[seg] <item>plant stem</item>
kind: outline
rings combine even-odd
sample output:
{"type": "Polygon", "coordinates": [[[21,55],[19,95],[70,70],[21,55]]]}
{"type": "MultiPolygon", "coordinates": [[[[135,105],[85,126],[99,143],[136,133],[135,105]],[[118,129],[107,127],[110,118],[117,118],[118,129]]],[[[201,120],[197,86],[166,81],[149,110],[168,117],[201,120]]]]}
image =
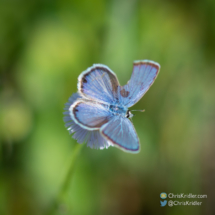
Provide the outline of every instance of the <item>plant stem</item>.
{"type": "Polygon", "coordinates": [[[49,209],[48,214],[68,214],[70,211],[70,206],[66,204],[66,201],[69,189],[71,184],[72,178],[74,171],[74,169],[77,159],[84,144],[76,144],[76,145],[69,159],[67,168],[66,169],[65,177],[59,191],[57,196],[54,202],[51,206],[50,211],[49,209]],[[61,211],[58,211],[59,210],[61,211]]]}
{"type": "Polygon", "coordinates": [[[77,144],[72,154],[72,156],[71,156],[68,164],[69,164],[67,168],[68,168],[67,171],[64,182],[63,183],[61,189],[59,193],[59,197],[62,196],[64,196],[68,190],[71,183],[72,177],[74,170],[75,165],[78,157],[82,148],[82,146],[85,144],[77,144]]]}

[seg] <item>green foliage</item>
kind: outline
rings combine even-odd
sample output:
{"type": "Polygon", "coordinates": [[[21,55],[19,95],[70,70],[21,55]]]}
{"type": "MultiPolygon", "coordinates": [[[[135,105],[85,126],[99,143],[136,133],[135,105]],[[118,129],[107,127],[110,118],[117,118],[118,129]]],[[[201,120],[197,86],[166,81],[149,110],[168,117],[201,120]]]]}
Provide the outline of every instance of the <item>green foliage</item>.
{"type": "Polygon", "coordinates": [[[100,214],[185,214],[194,215],[215,213],[215,209],[211,199],[215,199],[214,170],[215,157],[214,134],[215,123],[214,118],[215,100],[214,69],[215,45],[214,41],[215,31],[215,3],[211,1],[155,1],[121,0],[109,1],[105,0],[61,1],[2,1],[0,3],[0,215],[28,215],[45,214],[50,208],[55,200],[64,176],[64,170],[70,157],[78,143],[70,137],[62,119],[64,104],[72,93],[77,92],[77,78],[80,73],[95,63],[106,64],[116,73],[122,86],[130,79],[133,60],[148,59],[160,63],[161,71],[153,86],[133,109],[146,109],[145,113],[137,113],[133,121],[141,142],[141,151],[138,155],[127,154],[115,148],[101,151],[83,147],[64,202],[54,213],[59,214],[89,215],[100,214]],[[208,199],[191,199],[203,202],[201,206],[160,207],[160,192],[204,194],[208,194],[208,199]]]}

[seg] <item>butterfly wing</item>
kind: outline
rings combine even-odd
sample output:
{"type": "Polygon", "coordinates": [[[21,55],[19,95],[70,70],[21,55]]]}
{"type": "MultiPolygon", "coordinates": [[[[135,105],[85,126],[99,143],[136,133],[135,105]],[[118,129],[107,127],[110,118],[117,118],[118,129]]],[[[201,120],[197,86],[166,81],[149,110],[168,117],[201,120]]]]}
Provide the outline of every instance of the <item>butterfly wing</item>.
{"type": "Polygon", "coordinates": [[[108,123],[103,125],[100,130],[101,134],[109,141],[115,146],[127,152],[134,153],[138,153],[140,149],[139,144],[139,140],[134,127],[130,120],[127,118],[114,115],[108,123]]]}
{"type": "Polygon", "coordinates": [[[97,130],[103,125],[109,121],[112,115],[109,109],[108,105],[89,100],[82,99],[78,99],[69,109],[70,115],[72,119],[75,123],[79,125],[83,128],[89,130],[97,130]]]}
{"type": "Polygon", "coordinates": [[[87,147],[88,146],[92,148],[101,149],[107,148],[113,144],[109,142],[108,142],[101,134],[99,130],[90,130],[82,128],[81,126],[75,123],[72,119],[70,115],[70,111],[69,110],[71,106],[72,105],[79,99],[83,99],[77,92],[70,97],[68,102],[65,105],[64,119],[65,125],[66,126],[69,133],[73,135],[72,137],[77,140],[78,143],[87,143],[87,147]]]}
{"type": "Polygon", "coordinates": [[[81,73],[78,79],[78,89],[81,94],[86,98],[94,100],[105,103],[114,103],[117,99],[118,87],[119,83],[116,76],[114,72],[110,70],[107,66],[100,64],[96,64],[89,68],[85,71],[81,73]]]}
{"type": "Polygon", "coordinates": [[[159,72],[160,66],[159,64],[152,61],[147,60],[143,60],[141,61],[134,61],[133,70],[131,78],[127,84],[123,86],[119,86],[118,88],[119,102],[124,105],[128,107],[130,107],[137,103],[148,90],[153,83],[157,76],[159,72]]]}

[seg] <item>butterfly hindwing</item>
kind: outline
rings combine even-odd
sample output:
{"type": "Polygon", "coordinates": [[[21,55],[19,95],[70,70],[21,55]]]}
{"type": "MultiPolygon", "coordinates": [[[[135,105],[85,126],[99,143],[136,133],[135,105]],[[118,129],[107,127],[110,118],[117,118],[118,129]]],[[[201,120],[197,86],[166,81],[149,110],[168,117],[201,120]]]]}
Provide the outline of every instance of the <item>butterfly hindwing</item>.
{"type": "Polygon", "coordinates": [[[70,108],[69,110],[72,120],[79,125],[84,128],[90,130],[97,130],[103,125],[109,121],[112,115],[111,114],[109,110],[107,105],[93,101],[82,99],[78,99],[70,108]]]}
{"type": "Polygon", "coordinates": [[[96,64],[91,67],[86,70],[86,71],[82,72],[78,79],[78,88],[79,92],[87,98],[93,100],[106,103],[113,103],[116,101],[117,97],[117,90],[119,83],[116,76],[107,66],[100,64],[96,64]]]}
{"type": "Polygon", "coordinates": [[[118,115],[114,115],[108,123],[102,126],[100,130],[102,135],[115,146],[116,146],[125,151],[133,153],[138,153],[140,149],[138,136],[137,135],[135,129],[133,125],[129,119],[118,115]]]}
{"type": "Polygon", "coordinates": [[[130,107],[137,103],[147,91],[153,83],[159,72],[160,66],[159,64],[152,61],[147,60],[143,60],[141,61],[134,61],[133,70],[131,78],[126,85],[118,87],[119,102],[125,106],[130,107]]]}

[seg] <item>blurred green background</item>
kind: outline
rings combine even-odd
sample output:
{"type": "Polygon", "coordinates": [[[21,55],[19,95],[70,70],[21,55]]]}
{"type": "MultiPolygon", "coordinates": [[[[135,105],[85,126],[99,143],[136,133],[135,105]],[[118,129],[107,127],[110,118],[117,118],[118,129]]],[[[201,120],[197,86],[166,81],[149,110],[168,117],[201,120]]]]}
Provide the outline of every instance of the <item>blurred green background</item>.
{"type": "Polygon", "coordinates": [[[93,150],[84,146],[78,158],[65,204],[52,214],[97,215],[125,215],[147,214],[188,215],[215,214],[215,133],[215,83],[215,1],[206,0],[172,1],[164,0],[160,1],[116,0],[51,1],[45,0],[31,1],[23,0],[0,0],[0,215],[41,215],[46,213],[55,199],[64,175],[65,169],[77,143],[73,140],[64,126],[63,117],[63,108],[70,95],[77,91],[77,76],[95,63],[101,63],[109,66],[117,75],[122,86],[131,78],[133,60],[148,59],[160,63],[161,71],[153,86],[133,109],[146,109],[145,113],[138,113],[132,118],[141,143],[141,152],[135,155],[126,153],[112,147],[105,150],[93,150]],[[202,202],[202,206],[188,206],[160,207],[160,192],[179,194],[206,194],[208,199],[173,199],[181,201],[189,200],[202,202]],[[71,214],[66,208],[71,207],[71,214]]]}

